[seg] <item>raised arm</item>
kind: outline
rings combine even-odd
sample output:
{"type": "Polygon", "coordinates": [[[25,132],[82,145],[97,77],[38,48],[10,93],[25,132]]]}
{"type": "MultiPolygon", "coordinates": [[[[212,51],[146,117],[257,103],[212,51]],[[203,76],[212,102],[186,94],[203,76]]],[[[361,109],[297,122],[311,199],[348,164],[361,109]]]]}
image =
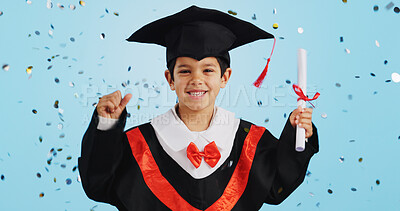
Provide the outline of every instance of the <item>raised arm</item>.
{"type": "Polygon", "coordinates": [[[125,108],[127,104],[132,96],[130,94],[121,99],[121,93],[118,91],[102,97],[99,102],[96,109],[93,114],[90,124],[83,138],[81,156],[78,160],[80,174],[83,187],[87,196],[93,200],[115,204],[111,190],[116,170],[120,165],[124,154],[127,148],[125,145],[127,145],[126,136],[123,131],[125,126],[127,112],[125,108]],[[100,118],[103,121],[117,122],[106,130],[99,127],[99,124],[107,124],[107,122],[100,122],[100,118]]]}

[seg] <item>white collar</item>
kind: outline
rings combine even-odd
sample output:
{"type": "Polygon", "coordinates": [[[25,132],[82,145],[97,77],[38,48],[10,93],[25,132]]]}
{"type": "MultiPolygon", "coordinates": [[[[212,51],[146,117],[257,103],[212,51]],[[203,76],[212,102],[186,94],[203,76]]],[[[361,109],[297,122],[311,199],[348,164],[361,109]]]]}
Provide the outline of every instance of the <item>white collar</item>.
{"type": "Polygon", "coordinates": [[[217,169],[227,158],[232,150],[234,138],[239,125],[240,120],[235,118],[235,114],[220,107],[214,106],[213,116],[209,126],[205,131],[198,132],[190,131],[176,113],[175,107],[165,113],[158,116],[151,120],[151,124],[155,130],[158,139],[161,145],[166,152],[171,157],[194,178],[202,178],[209,175],[217,169]],[[221,159],[214,168],[209,167],[206,163],[202,162],[199,168],[195,169],[186,156],[186,149],[190,142],[194,142],[196,144],[200,151],[203,151],[205,145],[213,141],[215,142],[221,154],[221,159]]]}

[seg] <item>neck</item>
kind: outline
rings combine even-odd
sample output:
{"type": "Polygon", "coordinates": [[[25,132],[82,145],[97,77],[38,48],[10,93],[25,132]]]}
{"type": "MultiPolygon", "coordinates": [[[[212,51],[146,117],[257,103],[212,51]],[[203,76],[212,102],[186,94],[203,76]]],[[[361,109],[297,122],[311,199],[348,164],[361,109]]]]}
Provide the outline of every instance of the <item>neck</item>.
{"type": "Polygon", "coordinates": [[[209,126],[213,115],[214,109],[213,105],[202,110],[197,111],[195,110],[190,110],[189,108],[180,106],[178,105],[176,111],[178,115],[180,118],[188,128],[191,131],[202,131],[206,130],[209,126]]]}

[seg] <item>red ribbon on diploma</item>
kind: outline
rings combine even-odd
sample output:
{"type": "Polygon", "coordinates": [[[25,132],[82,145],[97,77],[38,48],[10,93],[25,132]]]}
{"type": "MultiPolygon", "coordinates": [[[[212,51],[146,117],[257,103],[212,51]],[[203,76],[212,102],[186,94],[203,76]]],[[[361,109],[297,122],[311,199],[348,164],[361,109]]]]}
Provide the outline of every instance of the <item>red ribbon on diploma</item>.
{"type": "Polygon", "coordinates": [[[314,96],[312,99],[311,97],[311,99],[306,96],[303,91],[298,85],[294,84],[293,83],[293,88],[295,92],[299,97],[297,100],[297,101],[302,100],[307,101],[315,108],[315,106],[310,102],[309,101],[316,100],[320,95],[321,94],[317,92],[314,96]]]}

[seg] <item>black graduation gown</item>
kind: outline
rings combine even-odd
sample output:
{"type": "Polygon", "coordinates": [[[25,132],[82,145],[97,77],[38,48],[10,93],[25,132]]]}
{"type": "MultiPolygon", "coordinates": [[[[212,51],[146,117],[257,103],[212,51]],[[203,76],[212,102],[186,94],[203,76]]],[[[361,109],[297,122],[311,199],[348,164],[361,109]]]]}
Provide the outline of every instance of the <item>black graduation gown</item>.
{"type": "MultiPolygon", "coordinates": [[[[232,151],[224,163],[213,174],[201,179],[194,179],[182,168],[164,151],[157,138],[154,130],[150,123],[143,124],[123,132],[127,114],[125,109],[115,128],[107,131],[97,130],[98,119],[97,112],[93,114],[91,122],[83,138],[81,156],[78,161],[81,179],[84,190],[88,197],[96,201],[108,203],[115,206],[120,210],[170,210],[147,186],[140,168],[132,153],[126,132],[139,128],[162,175],[173,187],[183,199],[192,206],[200,210],[205,210],[220,198],[233,174],[236,167],[247,135],[253,123],[241,120],[236,134],[232,151]]],[[[249,173],[248,180],[243,193],[234,205],[232,210],[259,210],[264,203],[273,204],[279,204],[286,198],[303,182],[310,159],[319,150],[317,130],[313,124],[313,136],[309,138],[304,152],[295,152],[295,130],[288,119],[278,141],[269,131],[265,130],[256,146],[254,158],[249,173]]]]}

